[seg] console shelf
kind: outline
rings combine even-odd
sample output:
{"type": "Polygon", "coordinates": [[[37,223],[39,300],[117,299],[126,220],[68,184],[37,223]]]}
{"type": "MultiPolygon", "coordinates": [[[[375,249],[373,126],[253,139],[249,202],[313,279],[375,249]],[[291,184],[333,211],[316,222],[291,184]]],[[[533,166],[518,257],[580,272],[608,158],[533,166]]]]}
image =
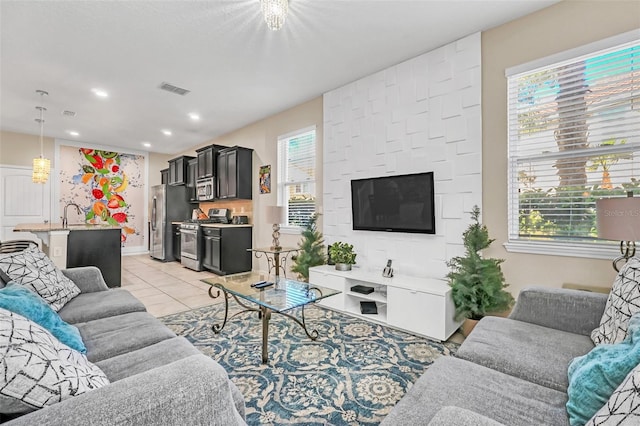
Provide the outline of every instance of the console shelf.
{"type": "Polygon", "coordinates": [[[421,278],[398,275],[392,278],[384,278],[380,272],[363,271],[356,269],[349,271],[338,271],[330,264],[309,268],[309,283],[338,290],[343,293],[320,300],[319,305],[370,321],[400,329],[408,332],[438,340],[445,340],[458,329],[461,323],[454,320],[455,309],[451,297],[451,289],[444,280],[433,278],[421,278]],[[361,314],[360,301],[372,301],[376,303],[378,314],[361,314]],[[355,285],[373,287],[374,291],[368,295],[349,290],[355,285]]]}

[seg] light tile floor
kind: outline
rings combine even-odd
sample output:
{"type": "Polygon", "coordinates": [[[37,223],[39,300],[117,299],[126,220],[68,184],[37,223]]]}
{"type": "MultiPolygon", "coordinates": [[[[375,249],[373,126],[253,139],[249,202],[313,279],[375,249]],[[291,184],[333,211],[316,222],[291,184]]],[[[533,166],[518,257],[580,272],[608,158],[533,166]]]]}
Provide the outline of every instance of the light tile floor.
{"type": "MultiPolygon", "coordinates": [[[[217,275],[207,271],[197,272],[184,267],[178,262],[161,262],[153,259],[148,255],[122,256],[122,287],[129,291],[141,301],[146,307],[148,312],[157,317],[185,311],[222,302],[222,298],[213,299],[208,294],[209,286],[199,280],[217,275]]],[[[459,333],[454,333],[449,340],[450,342],[461,343],[465,338],[459,333]]]]}
{"type": "Polygon", "coordinates": [[[185,268],[178,262],[161,262],[153,259],[147,255],[122,256],[122,287],[130,292],[142,302],[150,313],[157,317],[167,315],[221,302],[222,298],[212,299],[207,292],[210,286],[199,280],[217,275],[207,271],[198,272],[185,268]]]}

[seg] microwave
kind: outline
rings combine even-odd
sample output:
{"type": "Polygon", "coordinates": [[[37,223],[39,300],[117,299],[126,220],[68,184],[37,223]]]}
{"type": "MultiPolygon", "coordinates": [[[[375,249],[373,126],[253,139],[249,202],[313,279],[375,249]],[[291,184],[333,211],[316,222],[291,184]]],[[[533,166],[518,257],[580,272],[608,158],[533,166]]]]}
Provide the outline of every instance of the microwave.
{"type": "Polygon", "coordinates": [[[196,182],[196,196],[198,201],[213,201],[215,196],[215,187],[214,178],[207,178],[205,179],[201,179],[196,182]]]}

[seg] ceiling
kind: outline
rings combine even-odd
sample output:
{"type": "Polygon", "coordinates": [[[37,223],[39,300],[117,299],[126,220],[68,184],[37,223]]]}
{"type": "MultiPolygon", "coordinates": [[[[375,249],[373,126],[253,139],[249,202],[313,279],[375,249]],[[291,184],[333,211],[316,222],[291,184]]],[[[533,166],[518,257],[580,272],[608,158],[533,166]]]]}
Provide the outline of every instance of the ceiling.
{"type": "Polygon", "coordinates": [[[0,129],[30,134],[39,134],[36,106],[42,104],[46,107],[44,132],[47,136],[135,150],[173,154],[187,150],[219,136],[319,96],[325,92],[473,33],[491,28],[551,5],[558,0],[422,1],[290,0],[289,14],[283,28],[276,32],[270,31],[262,19],[259,0],[180,1],[16,1],[0,0],[0,129]],[[192,91],[182,96],[158,89],[163,81],[192,91]],[[108,91],[108,98],[99,98],[91,92],[97,88],[108,91]],[[42,101],[36,93],[37,88],[48,91],[50,95],[42,101]],[[192,112],[199,113],[200,121],[192,121],[187,115],[192,112]],[[63,111],[75,111],[75,117],[63,116],[63,111]],[[172,136],[164,136],[162,129],[171,130],[172,136]],[[77,137],[69,135],[70,129],[79,132],[77,137]],[[151,148],[144,148],[142,142],[150,142],[151,148]]]}

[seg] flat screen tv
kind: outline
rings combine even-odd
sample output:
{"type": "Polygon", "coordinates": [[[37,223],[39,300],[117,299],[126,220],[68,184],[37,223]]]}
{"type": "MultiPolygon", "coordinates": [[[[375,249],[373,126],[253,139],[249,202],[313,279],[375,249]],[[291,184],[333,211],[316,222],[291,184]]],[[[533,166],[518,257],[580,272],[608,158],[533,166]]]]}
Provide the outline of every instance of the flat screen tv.
{"type": "Polygon", "coordinates": [[[351,180],[353,230],[359,230],[417,233],[435,234],[434,191],[434,185],[433,172],[422,173],[351,180]]]}

